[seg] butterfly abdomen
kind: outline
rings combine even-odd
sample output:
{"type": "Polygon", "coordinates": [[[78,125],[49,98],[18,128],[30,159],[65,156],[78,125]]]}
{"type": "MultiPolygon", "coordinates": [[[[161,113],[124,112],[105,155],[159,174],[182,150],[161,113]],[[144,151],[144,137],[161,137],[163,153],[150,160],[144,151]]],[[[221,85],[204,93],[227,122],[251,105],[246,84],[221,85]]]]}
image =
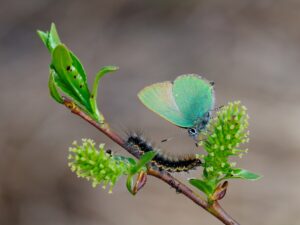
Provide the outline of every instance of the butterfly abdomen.
{"type": "Polygon", "coordinates": [[[145,140],[142,136],[135,133],[133,133],[128,135],[126,142],[127,147],[128,147],[136,151],[141,155],[142,155],[147,152],[152,151],[156,151],[157,155],[155,156],[151,162],[151,166],[160,170],[164,170],[170,172],[187,172],[187,171],[195,169],[201,165],[202,163],[198,156],[195,154],[173,155],[163,152],[159,149],[158,148],[154,148],[151,143],[145,140]]]}

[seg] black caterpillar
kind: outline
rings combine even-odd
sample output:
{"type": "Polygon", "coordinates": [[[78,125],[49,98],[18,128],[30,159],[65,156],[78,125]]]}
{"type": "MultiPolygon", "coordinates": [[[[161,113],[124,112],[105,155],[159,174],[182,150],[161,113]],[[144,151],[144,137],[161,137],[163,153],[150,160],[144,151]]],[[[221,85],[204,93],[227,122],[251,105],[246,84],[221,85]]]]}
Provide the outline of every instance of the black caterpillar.
{"type": "Polygon", "coordinates": [[[127,138],[126,143],[127,146],[142,155],[143,154],[150,151],[156,151],[158,152],[151,162],[151,166],[160,170],[163,171],[163,170],[171,172],[187,172],[190,170],[195,169],[202,164],[201,160],[199,158],[196,154],[186,154],[177,156],[165,153],[156,148],[152,147],[151,143],[147,142],[143,137],[135,133],[130,133],[127,138]]]}

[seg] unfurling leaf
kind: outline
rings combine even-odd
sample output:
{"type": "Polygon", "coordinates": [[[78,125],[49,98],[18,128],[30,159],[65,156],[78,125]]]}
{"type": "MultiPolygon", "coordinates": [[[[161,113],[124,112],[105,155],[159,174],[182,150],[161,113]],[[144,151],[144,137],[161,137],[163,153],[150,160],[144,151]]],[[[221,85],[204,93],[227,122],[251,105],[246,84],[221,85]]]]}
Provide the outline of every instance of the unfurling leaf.
{"type": "Polygon", "coordinates": [[[259,175],[249,171],[248,171],[244,169],[236,168],[232,170],[231,174],[231,178],[238,178],[248,180],[254,180],[252,181],[260,179],[262,176],[259,175]]]}
{"type": "Polygon", "coordinates": [[[89,90],[87,82],[87,76],[85,71],[81,63],[77,57],[64,45],[62,43],[57,32],[55,25],[52,23],[50,31],[42,32],[44,31],[37,31],[40,38],[51,54],[52,60],[50,67],[51,73],[50,81],[53,82],[49,85],[51,95],[56,101],[61,102],[58,97],[60,96],[58,89],[72,99],[72,101],[96,121],[100,123],[104,123],[104,118],[97,106],[97,92],[99,81],[106,73],[115,71],[119,68],[115,66],[110,66],[104,67],[100,70],[96,76],[93,87],[92,94],[89,90]],[[57,88],[55,93],[54,88],[57,88]]]}
{"type": "Polygon", "coordinates": [[[141,156],[140,160],[138,161],[136,166],[132,167],[131,172],[131,174],[135,174],[141,171],[146,165],[148,163],[154,158],[157,153],[156,151],[151,151],[147,152],[141,156]]]}
{"type": "Polygon", "coordinates": [[[50,31],[45,32],[38,30],[37,32],[42,41],[49,51],[51,53],[52,53],[54,49],[55,49],[57,45],[61,44],[61,42],[58,34],[57,31],[56,27],[54,23],[52,23],[51,26],[50,31]]]}
{"type": "Polygon", "coordinates": [[[203,180],[195,179],[189,179],[189,183],[204,193],[208,196],[209,196],[213,193],[214,189],[213,188],[215,187],[211,186],[208,182],[201,181],[203,180]]]}
{"type": "Polygon", "coordinates": [[[90,96],[90,104],[91,106],[93,111],[100,122],[100,123],[104,121],[104,117],[103,116],[99,111],[97,105],[97,96],[99,83],[101,78],[108,73],[117,71],[118,69],[118,67],[116,66],[105,66],[107,67],[103,67],[97,74],[94,81],[93,86],[92,92],[90,96]]]}
{"type": "Polygon", "coordinates": [[[62,98],[57,89],[57,84],[55,83],[54,76],[54,71],[51,70],[50,73],[48,85],[50,93],[50,94],[54,100],[55,100],[59,103],[62,104],[64,102],[62,98]]]}

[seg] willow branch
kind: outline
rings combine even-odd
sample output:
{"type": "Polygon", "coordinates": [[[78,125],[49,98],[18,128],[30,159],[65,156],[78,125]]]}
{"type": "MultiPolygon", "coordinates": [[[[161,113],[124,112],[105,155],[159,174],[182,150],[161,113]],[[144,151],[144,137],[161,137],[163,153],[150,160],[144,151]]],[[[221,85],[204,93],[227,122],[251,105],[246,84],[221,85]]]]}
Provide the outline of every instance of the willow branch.
{"type": "MultiPolygon", "coordinates": [[[[148,171],[148,174],[157,178],[163,181],[173,188],[179,193],[181,193],[198,205],[213,215],[225,224],[228,225],[240,225],[235,220],[224,211],[217,201],[210,204],[201,196],[196,193],[187,186],[175,178],[169,173],[164,171],[158,171],[150,168],[148,171]]],[[[89,123],[116,143],[119,145],[131,154],[137,158],[141,157],[138,153],[127,147],[126,142],[118,134],[111,130],[108,124],[104,123],[100,124],[95,121],[84,112],[78,107],[68,98],[64,97],[64,105],[71,110],[71,112],[77,115],[89,123]]]]}

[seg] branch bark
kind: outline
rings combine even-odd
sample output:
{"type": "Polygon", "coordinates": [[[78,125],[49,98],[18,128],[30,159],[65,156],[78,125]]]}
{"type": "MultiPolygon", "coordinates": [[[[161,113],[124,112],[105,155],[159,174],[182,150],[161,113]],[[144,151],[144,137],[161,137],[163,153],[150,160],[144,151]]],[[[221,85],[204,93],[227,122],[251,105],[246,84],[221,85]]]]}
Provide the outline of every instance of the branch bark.
{"type": "MultiPolygon", "coordinates": [[[[187,186],[175,178],[169,173],[164,171],[161,172],[153,169],[149,169],[148,174],[157,178],[163,181],[173,188],[179,193],[181,193],[198,205],[213,215],[221,221],[226,225],[239,225],[239,223],[232,218],[229,214],[227,214],[219,204],[217,200],[211,204],[210,204],[200,195],[196,193],[187,186]]],[[[112,140],[123,148],[131,154],[137,158],[141,157],[135,152],[131,149],[127,147],[125,141],[118,134],[111,130],[107,123],[100,124],[95,121],[84,112],[78,107],[77,107],[73,101],[65,97],[64,98],[64,105],[71,110],[70,111],[83,119],[89,123],[112,140]]]]}

